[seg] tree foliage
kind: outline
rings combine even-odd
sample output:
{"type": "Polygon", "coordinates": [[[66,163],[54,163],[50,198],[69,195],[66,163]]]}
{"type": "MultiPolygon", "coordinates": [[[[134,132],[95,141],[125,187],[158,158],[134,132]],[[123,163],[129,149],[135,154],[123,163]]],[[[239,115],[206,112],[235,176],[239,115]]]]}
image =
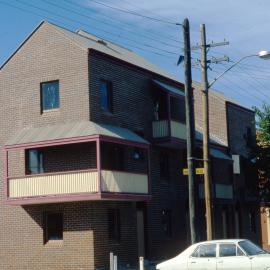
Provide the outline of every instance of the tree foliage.
{"type": "Polygon", "coordinates": [[[256,163],[258,171],[259,188],[260,192],[261,200],[266,202],[270,202],[270,105],[266,104],[263,104],[262,109],[255,107],[256,119],[256,124],[257,130],[256,135],[257,145],[255,150],[256,158],[256,163]]]}

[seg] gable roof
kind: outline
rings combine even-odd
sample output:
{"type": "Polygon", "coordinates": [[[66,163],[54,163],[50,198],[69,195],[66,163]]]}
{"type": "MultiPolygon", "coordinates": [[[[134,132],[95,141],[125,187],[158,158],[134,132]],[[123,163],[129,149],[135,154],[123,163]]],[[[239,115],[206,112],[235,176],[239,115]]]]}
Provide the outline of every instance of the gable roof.
{"type": "Polygon", "coordinates": [[[27,37],[19,46],[10,56],[0,67],[0,71],[6,64],[19,50],[31,37],[42,25],[46,24],[53,28],[64,35],[68,38],[73,41],[82,48],[87,50],[92,49],[113,57],[121,60],[131,64],[162,76],[177,82],[180,83],[177,79],[158,67],[132,51],[128,49],[107,40],[100,38],[80,29],[75,32],[46,21],[42,21],[27,37]]]}

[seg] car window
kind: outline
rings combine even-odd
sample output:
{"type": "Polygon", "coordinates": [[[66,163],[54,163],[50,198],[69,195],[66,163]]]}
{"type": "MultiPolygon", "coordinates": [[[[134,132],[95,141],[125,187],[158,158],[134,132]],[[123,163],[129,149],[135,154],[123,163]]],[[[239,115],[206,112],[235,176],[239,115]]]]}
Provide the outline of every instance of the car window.
{"type": "Polygon", "coordinates": [[[198,247],[192,255],[192,257],[198,257],[205,258],[216,257],[216,244],[209,244],[207,245],[202,245],[198,247]]]}
{"type": "Polygon", "coordinates": [[[245,256],[244,252],[238,247],[237,248],[237,256],[245,256]]]}
{"type": "Polygon", "coordinates": [[[237,254],[237,249],[235,244],[220,244],[219,249],[219,256],[221,257],[236,256],[237,254]]]}
{"type": "Polygon", "coordinates": [[[243,240],[238,243],[241,248],[246,252],[246,254],[250,256],[255,255],[267,253],[265,251],[250,241],[246,240],[243,240]]]}

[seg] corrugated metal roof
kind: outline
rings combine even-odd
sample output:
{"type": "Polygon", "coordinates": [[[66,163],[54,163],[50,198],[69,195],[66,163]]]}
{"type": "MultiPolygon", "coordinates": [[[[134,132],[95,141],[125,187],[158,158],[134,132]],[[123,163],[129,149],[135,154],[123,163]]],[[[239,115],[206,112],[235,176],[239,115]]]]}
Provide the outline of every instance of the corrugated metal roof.
{"type": "Polygon", "coordinates": [[[152,80],[154,84],[155,84],[165,90],[174,94],[181,95],[181,96],[185,96],[184,91],[179,88],[177,88],[168,84],[166,84],[157,80],[152,80]]]}
{"type": "Polygon", "coordinates": [[[93,49],[127,62],[150,71],[166,77],[176,81],[178,81],[177,79],[166,72],[132,51],[107,40],[100,38],[82,30],[78,30],[74,32],[51,23],[45,22],[58,30],[71,39],[78,43],[85,48],[89,49],[93,49]]]}
{"type": "Polygon", "coordinates": [[[40,127],[25,128],[20,131],[12,138],[5,145],[10,145],[30,143],[40,142],[52,140],[71,138],[84,136],[101,135],[120,139],[127,140],[139,143],[148,144],[150,143],[133,132],[127,129],[109,125],[102,124],[98,124],[93,122],[87,121],[81,121],[83,122],[78,122],[40,127]]]}

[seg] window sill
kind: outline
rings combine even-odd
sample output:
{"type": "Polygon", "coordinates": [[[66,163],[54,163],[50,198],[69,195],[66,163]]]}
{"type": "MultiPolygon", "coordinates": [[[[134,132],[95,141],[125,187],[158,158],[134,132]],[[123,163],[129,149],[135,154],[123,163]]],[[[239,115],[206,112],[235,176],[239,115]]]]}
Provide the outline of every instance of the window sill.
{"type": "Polygon", "coordinates": [[[62,247],[63,245],[63,240],[51,240],[47,241],[44,245],[46,247],[62,247]]]}
{"type": "Polygon", "coordinates": [[[52,109],[44,110],[40,113],[43,114],[41,115],[48,114],[56,112],[60,112],[60,108],[56,108],[58,109],[52,109]]]}

